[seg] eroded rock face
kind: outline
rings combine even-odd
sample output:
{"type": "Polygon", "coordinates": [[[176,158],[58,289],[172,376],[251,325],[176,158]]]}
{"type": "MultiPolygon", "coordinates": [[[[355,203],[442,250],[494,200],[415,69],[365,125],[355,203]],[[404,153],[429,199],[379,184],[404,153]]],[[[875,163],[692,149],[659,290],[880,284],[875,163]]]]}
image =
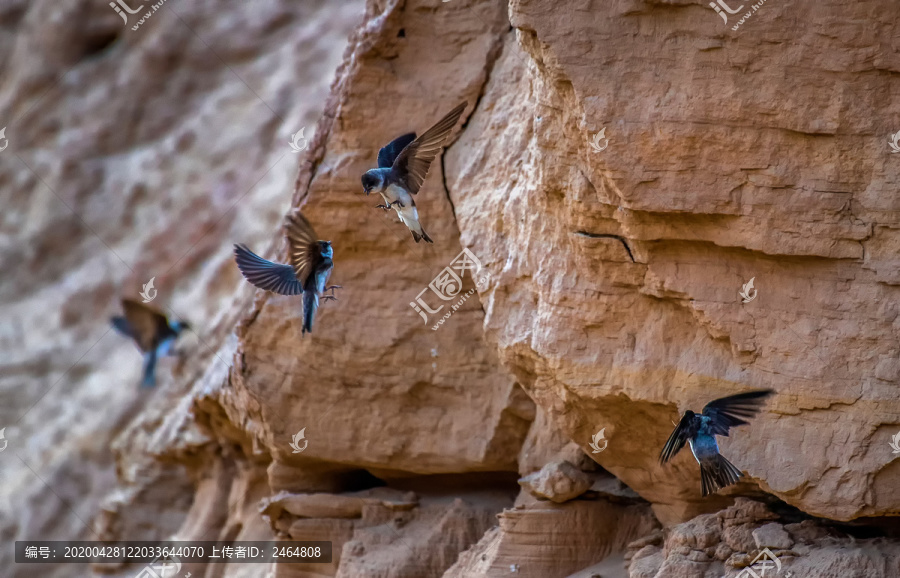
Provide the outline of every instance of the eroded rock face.
{"type": "Polygon", "coordinates": [[[591,478],[566,461],[550,462],[540,470],[519,480],[519,485],[535,497],[549,500],[556,503],[564,503],[581,495],[591,488],[592,482],[591,478]]]}
{"type": "Polygon", "coordinates": [[[799,576],[820,576],[824,578],[864,577],[885,578],[900,573],[900,545],[896,542],[878,538],[857,539],[852,535],[810,519],[792,523],[782,523],[777,515],[759,502],[738,498],[734,505],[716,514],[703,515],[671,528],[663,542],[657,533],[628,545],[628,578],[705,578],[734,577],[739,575],[752,576],[745,568],[750,568],[758,575],[799,576]]]}
{"type": "Polygon", "coordinates": [[[875,95],[897,89],[898,59],[883,42],[897,34],[897,21],[885,19],[883,3],[855,4],[848,32],[819,41],[817,32],[847,18],[843,8],[808,1],[792,5],[767,4],[736,33],[724,29],[718,17],[700,4],[626,3],[600,8],[591,4],[523,0],[510,4],[510,19],[517,32],[508,34],[479,106],[446,157],[447,182],[464,245],[477,254],[491,273],[491,284],[481,292],[487,338],[498,346],[502,360],[552,421],[587,451],[592,434],[605,427],[610,447],[592,457],[651,502],[660,518],[671,523],[728,504],[724,499],[701,500],[697,467],[687,451],[664,469],[655,460],[680,411],[700,408],[716,397],[754,388],[773,388],[778,392],[761,416],[722,442],[723,452],[750,477],[737,494],[757,486],[812,514],[838,519],[895,514],[900,510],[900,465],[890,453],[889,436],[899,426],[900,404],[896,396],[900,295],[896,273],[900,167],[887,145],[896,119],[896,103],[875,95]],[[598,154],[589,144],[603,127],[609,146],[598,154]],[[755,299],[744,304],[738,292],[755,277],[755,299]],[[810,27],[798,32],[794,19],[809,12],[810,27]]]}
{"type": "MultiPolygon", "coordinates": [[[[104,1],[57,2],[13,0],[0,5],[0,149],[0,333],[0,429],[6,429],[0,460],[0,534],[6,543],[25,540],[164,539],[188,522],[227,519],[227,500],[210,481],[234,472],[233,463],[210,458],[229,453],[197,428],[187,393],[209,367],[229,368],[214,355],[251,298],[232,262],[231,243],[241,241],[263,252],[289,203],[299,158],[290,148],[291,135],[306,126],[305,137],[312,137],[350,33],[363,18],[363,2],[265,0],[251,3],[168,1],[135,31],[104,1]],[[109,316],[120,314],[119,296],[135,297],[152,277],[157,292],[151,305],[190,321],[194,329],[179,344],[186,356],[160,362],[158,389],[139,391],[141,359],[133,344],[110,330],[109,316]],[[203,473],[192,479],[182,463],[188,463],[203,473]],[[208,512],[190,510],[196,501],[211,506],[208,512]]],[[[35,576],[35,567],[13,565],[10,547],[0,549],[2,576],[35,576]]],[[[88,567],[69,564],[40,568],[40,576],[87,576],[88,567]]],[[[255,508],[244,528],[257,524],[267,531],[255,508]]]]}
{"type": "MultiPolygon", "coordinates": [[[[898,542],[881,538],[856,544],[823,521],[790,521],[749,497],[768,492],[808,515],[841,520],[900,514],[900,470],[887,442],[900,424],[898,337],[899,166],[887,147],[900,65],[891,47],[898,25],[886,0],[840,5],[767,3],[735,32],[703,4],[529,0],[369,0],[326,99],[322,69],[335,69],[344,37],[363,6],[273,1],[239,9],[212,1],[174,9],[184,23],[210,31],[211,52],[197,52],[202,41],[164,12],[115,43],[120,17],[101,5],[92,27],[71,31],[76,8],[12,3],[0,13],[23,34],[0,45],[9,55],[0,106],[23,118],[7,134],[23,147],[0,155],[6,222],[16,243],[4,244],[3,262],[23,272],[0,288],[12,377],[0,378],[7,391],[31,375],[28,404],[67,374],[67,396],[51,396],[18,425],[62,496],[77,497],[103,539],[329,539],[336,545],[331,566],[272,568],[277,577],[535,576],[732,577],[768,546],[796,576],[895,576],[898,542]],[[313,335],[301,337],[299,299],[252,291],[230,262],[230,242],[243,241],[269,258],[285,257],[278,221],[289,207],[301,207],[321,238],[333,241],[339,301],[322,304],[313,335]],[[102,333],[121,286],[140,287],[157,269],[160,296],[200,327],[182,362],[164,369],[162,389],[141,398],[121,385],[139,372],[131,346],[102,333]],[[378,147],[410,129],[420,132],[462,100],[470,105],[415,201],[433,244],[414,244],[408,231],[361,189],[359,176],[374,165],[378,147]],[[698,468],[687,450],[663,469],[656,458],[679,413],[724,395],[764,386],[777,392],[760,416],[722,441],[722,452],[749,477],[721,494],[701,500],[698,468]],[[421,316],[411,304],[465,247],[478,259],[488,280],[457,311],[421,316]],[[517,477],[537,481],[565,462],[570,489],[537,492],[562,504],[518,493],[517,477]],[[287,137],[322,113],[296,175],[287,137]],[[53,104],[30,110],[32,92],[50,87],[53,104]],[[100,429],[82,410],[102,403],[106,425],[100,429]],[[738,291],[753,277],[755,297],[743,303],[738,291]],[[47,80],[75,63],[61,89],[47,80]],[[81,463],[106,473],[80,481],[81,463]],[[588,444],[601,429],[606,433],[602,452],[588,444]],[[77,345],[97,341],[83,362],[77,345]],[[222,118],[247,130],[222,131],[222,118]],[[302,452],[290,443],[303,430],[302,452]]],[[[6,539],[48,528],[64,506],[39,504],[34,490],[3,518],[6,539]]],[[[69,538],[85,531],[83,522],[67,518],[44,537],[69,538]]],[[[31,474],[17,464],[2,490],[33,486],[31,474]]],[[[223,577],[257,576],[268,570],[231,566],[223,577]]],[[[465,275],[460,295],[476,285],[465,275]]],[[[95,569],[125,576],[129,568],[95,569]]]]}

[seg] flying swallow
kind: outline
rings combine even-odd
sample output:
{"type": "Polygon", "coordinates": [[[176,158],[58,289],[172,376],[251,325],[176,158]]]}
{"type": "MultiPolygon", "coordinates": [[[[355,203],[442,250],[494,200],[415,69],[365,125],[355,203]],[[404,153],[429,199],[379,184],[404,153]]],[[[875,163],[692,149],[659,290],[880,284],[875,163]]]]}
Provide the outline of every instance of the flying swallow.
{"type": "Polygon", "coordinates": [[[434,243],[421,226],[413,197],[422,187],[430,166],[442,148],[444,143],[467,105],[464,101],[424,133],[417,138],[415,133],[409,133],[398,137],[380,150],[377,158],[378,168],[371,169],[364,174],[361,179],[366,195],[374,191],[380,193],[386,204],[376,206],[386,211],[393,207],[400,219],[411,231],[414,239],[417,243],[422,239],[429,243],[434,243]]]}
{"type": "Polygon", "coordinates": [[[688,409],[668,439],[660,455],[660,463],[664,464],[677,454],[688,442],[701,470],[702,496],[706,496],[720,489],[735,483],[744,474],[720,454],[715,435],[729,436],[729,428],[747,424],[744,418],[749,419],[758,413],[766,398],[775,392],[769,389],[752,391],[718,399],[707,404],[700,415],[688,409]]]}
{"type": "Polygon", "coordinates": [[[134,340],[144,357],[142,387],[151,387],[155,385],[155,371],[157,358],[175,353],[173,346],[181,331],[191,328],[187,322],[179,321],[170,322],[166,316],[155,309],[136,301],[128,299],[122,299],[122,305],[125,316],[116,316],[111,318],[111,322],[114,328],[122,334],[134,340]]]}
{"type": "Polygon", "coordinates": [[[336,300],[332,290],[341,288],[339,285],[325,286],[333,268],[333,250],[330,241],[317,240],[316,234],[308,220],[303,216],[299,209],[295,209],[286,216],[284,227],[289,247],[289,264],[274,263],[255,254],[242,244],[235,244],[234,249],[236,262],[243,276],[253,285],[259,288],[283,295],[303,295],[303,319],[302,334],[312,331],[312,327],[320,297],[326,300],[336,300]],[[330,291],[332,295],[323,295],[325,291],[330,291]]]}

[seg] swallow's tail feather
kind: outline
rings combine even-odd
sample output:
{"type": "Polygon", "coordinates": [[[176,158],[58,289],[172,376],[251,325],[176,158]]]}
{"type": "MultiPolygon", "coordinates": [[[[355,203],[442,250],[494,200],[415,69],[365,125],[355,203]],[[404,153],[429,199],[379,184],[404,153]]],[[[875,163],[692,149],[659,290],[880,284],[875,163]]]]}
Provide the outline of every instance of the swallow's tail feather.
{"type": "Polygon", "coordinates": [[[141,387],[155,387],[155,372],[157,357],[156,349],[154,349],[144,354],[145,363],[144,361],[143,376],[141,387]]]}
{"type": "Polygon", "coordinates": [[[700,463],[702,489],[702,496],[704,497],[726,487],[736,483],[744,474],[740,471],[723,456],[719,453],[713,458],[700,463]]]}
{"type": "Polygon", "coordinates": [[[424,240],[429,243],[433,243],[433,240],[425,233],[423,229],[420,228],[420,232],[410,229],[414,239],[417,244],[420,240],[424,240]]]}
{"type": "Polygon", "coordinates": [[[304,292],[303,297],[303,319],[302,334],[311,333],[314,319],[319,303],[319,297],[315,290],[304,292]]]}

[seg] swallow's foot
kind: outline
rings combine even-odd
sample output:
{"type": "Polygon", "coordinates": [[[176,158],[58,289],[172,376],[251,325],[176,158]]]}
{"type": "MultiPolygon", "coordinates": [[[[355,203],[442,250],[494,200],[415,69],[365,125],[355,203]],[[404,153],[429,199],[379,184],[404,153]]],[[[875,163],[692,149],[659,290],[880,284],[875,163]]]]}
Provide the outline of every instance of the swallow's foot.
{"type": "Polygon", "coordinates": [[[382,209],[386,211],[390,209],[390,205],[379,204],[374,207],[382,209]]]}
{"type": "Polygon", "coordinates": [[[334,285],[333,286],[329,286],[325,288],[323,292],[331,290],[333,296],[334,289],[341,289],[342,287],[343,286],[334,285]]]}
{"type": "Polygon", "coordinates": [[[396,205],[400,208],[404,208],[404,206],[400,200],[398,200],[389,204],[388,206],[396,205]]]}
{"type": "Polygon", "coordinates": [[[335,296],[331,295],[323,295],[322,297],[323,301],[336,301],[338,300],[335,296]]]}

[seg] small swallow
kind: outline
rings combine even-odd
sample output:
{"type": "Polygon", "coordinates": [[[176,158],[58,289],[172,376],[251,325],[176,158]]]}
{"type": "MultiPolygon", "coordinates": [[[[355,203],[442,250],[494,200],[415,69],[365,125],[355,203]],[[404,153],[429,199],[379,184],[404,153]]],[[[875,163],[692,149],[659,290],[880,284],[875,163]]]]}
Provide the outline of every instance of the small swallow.
{"type": "Polygon", "coordinates": [[[393,207],[401,220],[411,231],[416,243],[423,239],[429,243],[433,243],[432,239],[425,233],[419,221],[418,213],[412,196],[418,193],[424,182],[430,167],[467,105],[464,101],[418,138],[415,133],[409,133],[398,137],[379,151],[377,159],[379,167],[368,171],[360,178],[366,195],[374,191],[380,193],[386,204],[376,206],[386,211],[393,207]]]}
{"type": "Polygon", "coordinates": [[[333,294],[334,289],[341,289],[339,285],[325,286],[333,268],[333,249],[330,241],[317,240],[316,234],[308,220],[303,216],[299,209],[295,209],[286,216],[284,227],[290,250],[289,255],[290,264],[282,264],[269,261],[255,254],[242,244],[235,244],[234,249],[236,262],[242,274],[250,283],[258,288],[283,295],[303,295],[303,319],[302,334],[311,332],[320,297],[326,300],[338,300],[333,294]],[[332,295],[323,295],[325,291],[332,291],[332,295]]]}
{"type": "Polygon", "coordinates": [[[714,400],[706,405],[699,416],[688,409],[668,439],[660,455],[660,463],[664,464],[677,454],[688,441],[695,458],[700,466],[703,497],[737,482],[743,473],[721,455],[715,437],[716,435],[729,436],[729,428],[747,424],[744,418],[749,419],[758,413],[766,398],[775,392],[767,389],[747,392],[714,400]]]}
{"type": "Polygon", "coordinates": [[[125,316],[116,316],[111,318],[112,326],[120,333],[134,340],[144,357],[142,387],[151,387],[155,386],[155,371],[157,358],[175,353],[173,346],[180,333],[191,327],[187,322],[179,321],[169,322],[167,316],[155,309],[136,301],[128,299],[122,299],[122,305],[125,316]]]}

